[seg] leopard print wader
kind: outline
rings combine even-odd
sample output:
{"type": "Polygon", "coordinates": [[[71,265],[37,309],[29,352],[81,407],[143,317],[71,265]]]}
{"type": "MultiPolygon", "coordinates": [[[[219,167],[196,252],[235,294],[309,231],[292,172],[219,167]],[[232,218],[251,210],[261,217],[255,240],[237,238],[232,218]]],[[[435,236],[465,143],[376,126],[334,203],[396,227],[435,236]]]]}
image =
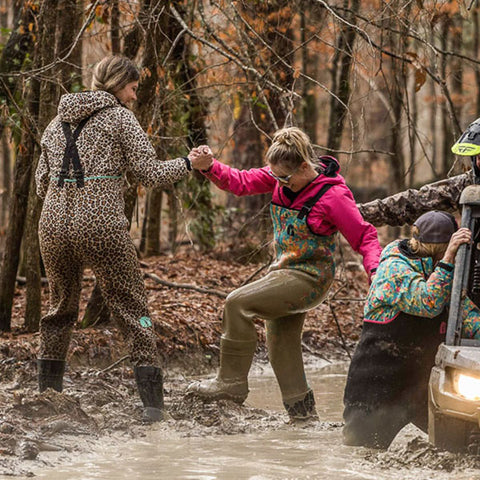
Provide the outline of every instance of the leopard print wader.
{"type": "Polygon", "coordinates": [[[149,140],[131,111],[121,105],[113,95],[103,91],[63,95],[57,115],[46,129],[42,138],[42,152],[36,173],[37,193],[44,201],[39,227],[40,247],[50,287],[50,309],[40,322],[41,345],[39,359],[65,360],[73,328],[78,316],[80,292],[84,266],[91,267],[101,288],[106,303],[126,339],[133,366],[158,366],[159,362],[154,333],[147,306],[146,292],[135,249],[129,234],[129,225],[124,213],[123,186],[125,173],[130,170],[142,184],[148,187],[165,185],[178,181],[188,173],[188,162],[182,158],[160,163],[149,140]],[[62,122],[68,122],[73,132],[81,120],[90,116],[76,142],[84,178],[84,188],[78,188],[70,167],[64,185],[60,188],[58,180],[66,147],[66,138],[62,129],[62,122]]]}

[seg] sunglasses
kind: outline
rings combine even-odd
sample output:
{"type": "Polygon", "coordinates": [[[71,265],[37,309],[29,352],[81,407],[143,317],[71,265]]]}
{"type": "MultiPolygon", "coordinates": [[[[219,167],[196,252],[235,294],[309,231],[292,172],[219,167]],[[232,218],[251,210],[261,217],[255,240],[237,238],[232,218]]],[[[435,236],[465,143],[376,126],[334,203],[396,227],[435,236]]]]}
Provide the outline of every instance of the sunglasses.
{"type": "Polygon", "coordinates": [[[270,169],[268,172],[268,174],[280,183],[286,185],[288,185],[292,177],[298,169],[295,170],[295,171],[288,175],[284,176],[278,176],[274,174],[270,169]]]}

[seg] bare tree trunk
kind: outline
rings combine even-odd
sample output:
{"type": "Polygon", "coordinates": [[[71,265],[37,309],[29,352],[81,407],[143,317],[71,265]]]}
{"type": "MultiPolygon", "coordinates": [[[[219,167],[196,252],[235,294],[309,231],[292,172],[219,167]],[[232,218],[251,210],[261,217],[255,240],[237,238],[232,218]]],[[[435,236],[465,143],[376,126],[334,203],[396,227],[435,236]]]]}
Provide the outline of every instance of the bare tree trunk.
{"type": "MultiPolygon", "coordinates": [[[[26,228],[24,236],[24,246],[26,270],[26,301],[25,324],[27,331],[37,331],[41,315],[41,286],[40,253],[38,234],[38,223],[43,202],[36,194],[36,187],[34,175],[41,150],[37,147],[33,158],[26,223],[26,228]]],[[[57,29],[57,0],[44,0],[40,11],[38,23],[39,33],[39,48],[37,54],[40,58],[40,66],[48,65],[55,60],[55,44],[52,40],[52,35],[57,29]]],[[[38,114],[38,131],[42,133],[55,114],[57,104],[59,99],[57,81],[55,73],[52,69],[47,73],[51,77],[41,81],[40,86],[40,102],[38,114]]]]}
{"type": "Polygon", "coordinates": [[[394,192],[405,190],[405,163],[402,145],[401,127],[402,115],[403,97],[402,92],[399,86],[396,86],[391,94],[392,110],[396,122],[391,125],[391,138],[390,151],[394,153],[391,164],[392,182],[392,188],[394,192]]]}
{"type": "Polygon", "coordinates": [[[111,19],[110,32],[111,44],[111,48],[112,54],[120,54],[121,50],[120,41],[120,15],[119,4],[118,0],[111,0],[111,11],[110,15],[111,19]]]}
{"type": "Polygon", "coordinates": [[[417,136],[416,138],[418,116],[417,99],[415,88],[415,82],[412,83],[411,93],[409,97],[409,115],[410,119],[408,128],[409,130],[409,150],[410,158],[409,173],[408,177],[409,179],[408,183],[409,187],[413,186],[415,182],[416,166],[416,156],[417,136]]]}
{"type": "MultiPolygon", "coordinates": [[[[456,117],[458,118],[461,124],[462,101],[463,94],[463,68],[464,60],[454,56],[451,62],[451,82],[452,96],[457,99],[454,109],[456,117]]],[[[463,44],[463,19],[460,14],[456,14],[453,20],[454,22],[452,36],[452,50],[456,52],[461,52],[463,44]]],[[[448,149],[449,165],[451,164],[452,154],[450,149],[456,139],[453,129],[450,137],[451,141],[448,149]]]]}
{"type": "MultiPolygon", "coordinates": [[[[58,27],[57,44],[56,48],[57,52],[57,57],[62,57],[72,48],[81,27],[83,0],[60,0],[58,3],[58,27]]],[[[82,39],[79,39],[67,61],[62,64],[59,68],[59,80],[64,92],[78,91],[82,85],[82,39]]]]}
{"type": "MultiPolygon", "coordinates": [[[[353,49],[356,36],[356,29],[350,26],[344,27],[342,23],[337,39],[334,58],[331,71],[332,83],[331,91],[336,95],[330,95],[330,114],[328,126],[328,147],[333,150],[339,150],[340,148],[345,119],[348,113],[348,106],[350,94],[350,76],[351,66],[353,59],[353,49]]],[[[359,0],[352,0],[350,8],[351,13],[348,17],[348,20],[351,25],[356,25],[356,15],[358,12],[360,4],[359,0]]],[[[344,8],[348,10],[349,4],[349,0],[344,0],[344,8]]]]}
{"type": "MultiPolygon", "coordinates": [[[[318,110],[316,103],[316,95],[310,91],[313,90],[313,85],[307,79],[303,79],[302,91],[303,105],[302,112],[303,128],[310,138],[313,144],[317,144],[317,139],[318,110]]],[[[305,12],[303,9],[300,13],[301,17],[301,41],[304,46],[302,49],[302,69],[304,74],[316,79],[318,75],[318,59],[312,59],[313,55],[309,53],[308,46],[306,42],[307,38],[306,33],[307,24],[306,23],[305,12]]]]}
{"type": "MultiPolygon", "coordinates": [[[[441,119],[442,133],[442,146],[441,169],[441,177],[444,178],[447,176],[450,169],[451,154],[450,149],[454,139],[449,112],[445,101],[442,105],[442,115],[441,119]]],[[[447,51],[448,47],[451,27],[451,20],[449,17],[445,17],[442,24],[441,43],[441,47],[443,51],[447,51]]],[[[447,86],[447,78],[448,56],[447,54],[441,54],[441,77],[447,86]]]]}
{"type": "Polygon", "coordinates": [[[2,205],[0,213],[0,225],[1,227],[5,226],[8,221],[8,203],[10,198],[11,188],[11,157],[10,146],[7,138],[8,134],[8,130],[4,130],[1,135],[2,155],[2,179],[3,177],[2,189],[3,191],[1,195],[2,201],[2,205]]]}
{"type": "Polygon", "coordinates": [[[162,206],[163,190],[162,188],[153,188],[147,193],[148,199],[147,203],[148,207],[145,213],[146,221],[145,244],[145,248],[144,252],[146,256],[158,255],[160,252],[160,239],[162,206]]]}
{"type": "MultiPolygon", "coordinates": [[[[17,272],[20,256],[20,249],[24,228],[27,209],[27,203],[36,138],[36,126],[34,122],[38,115],[39,83],[32,79],[26,103],[26,114],[23,119],[23,127],[21,147],[17,156],[14,171],[14,179],[9,210],[9,221],[6,233],[5,245],[0,276],[0,331],[9,331],[11,327],[11,313],[17,272]]],[[[0,58],[0,73],[8,73],[20,69],[28,52],[32,47],[32,33],[28,28],[29,22],[35,20],[34,13],[29,6],[24,5],[19,2],[20,14],[17,19],[15,28],[12,32],[0,58]]],[[[6,81],[0,82],[0,96],[10,99],[17,86],[17,82],[14,77],[7,77],[6,81]]],[[[0,124],[0,130],[3,131],[3,124],[0,124]]]]}
{"type": "MultiPolygon", "coordinates": [[[[23,65],[26,57],[32,50],[33,46],[33,32],[30,31],[29,24],[36,24],[35,11],[30,2],[26,2],[17,0],[15,6],[16,17],[14,23],[15,25],[2,52],[0,59],[0,74],[8,74],[12,72],[19,71],[23,65]]],[[[19,77],[11,76],[0,77],[0,98],[6,99],[7,104],[11,104],[19,83],[19,77]]],[[[0,120],[0,136],[5,126],[0,120]]]]}
{"type": "MultiPolygon", "coordinates": [[[[429,79],[429,93],[431,98],[430,113],[430,119],[429,123],[430,127],[431,146],[432,169],[435,176],[435,180],[438,179],[438,165],[439,161],[438,156],[439,156],[438,139],[439,138],[437,124],[437,113],[438,109],[436,95],[436,84],[433,80],[429,79]]],[[[435,41],[434,29],[432,25],[430,32],[430,41],[433,45],[435,41]]],[[[434,65],[436,61],[435,53],[432,51],[431,58],[431,63],[434,65]]]]}
{"type": "Polygon", "coordinates": [[[9,223],[7,229],[5,246],[0,277],[0,331],[10,331],[11,325],[11,313],[18,266],[20,257],[20,249],[24,228],[27,209],[27,201],[32,171],[32,167],[36,142],[36,126],[29,120],[38,118],[39,84],[32,78],[27,104],[28,116],[24,124],[24,132],[21,143],[22,148],[17,157],[14,172],[14,179],[12,195],[9,211],[9,223]]]}
{"type": "Polygon", "coordinates": [[[169,241],[170,247],[173,253],[175,253],[177,248],[178,226],[179,207],[176,194],[175,188],[173,185],[172,188],[167,191],[169,208],[169,241]]]}

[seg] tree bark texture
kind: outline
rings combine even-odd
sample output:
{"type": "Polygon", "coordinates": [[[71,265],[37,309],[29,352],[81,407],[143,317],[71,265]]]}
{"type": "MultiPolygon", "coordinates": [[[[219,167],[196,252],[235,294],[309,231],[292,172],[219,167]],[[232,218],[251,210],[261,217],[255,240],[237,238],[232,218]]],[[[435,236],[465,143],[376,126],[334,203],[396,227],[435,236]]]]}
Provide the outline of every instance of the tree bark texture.
{"type": "MultiPolygon", "coordinates": [[[[9,222],[7,226],[0,278],[0,331],[9,331],[11,327],[11,315],[16,278],[20,257],[21,243],[25,225],[25,219],[27,212],[28,198],[34,153],[37,140],[36,119],[38,115],[39,85],[33,78],[32,80],[26,102],[27,115],[23,115],[23,123],[22,140],[19,146],[14,171],[11,199],[9,209],[9,222]]],[[[32,39],[33,32],[29,30],[28,26],[35,17],[35,11],[31,9],[29,4],[25,3],[22,7],[15,26],[3,51],[0,61],[0,73],[8,73],[21,70],[25,58],[33,44],[32,39]]],[[[1,82],[0,91],[0,97],[10,99],[18,84],[13,76],[1,82]]]]}
{"type": "Polygon", "coordinates": [[[7,136],[9,131],[4,129],[1,134],[2,170],[2,191],[1,196],[2,204],[0,214],[0,228],[2,228],[8,223],[8,206],[11,190],[11,160],[10,147],[7,136]]]}
{"type": "MultiPolygon", "coordinates": [[[[328,137],[327,145],[329,149],[336,150],[340,149],[344,126],[345,119],[348,114],[348,108],[351,90],[350,85],[350,81],[351,67],[353,59],[353,52],[356,35],[356,31],[354,27],[346,26],[343,23],[340,27],[336,42],[335,54],[332,63],[332,70],[331,72],[332,84],[331,90],[334,95],[330,95],[330,109],[328,137]]],[[[347,18],[351,25],[356,25],[356,14],[358,13],[360,2],[359,0],[344,0],[344,9],[350,9],[350,13],[347,18]]]]}
{"type": "MultiPolygon", "coordinates": [[[[38,330],[41,314],[41,282],[40,251],[38,233],[38,224],[43,203],[36,193],[36,186],[34,174],[40,153],[38,144],[35,149],[32,164],[32,173],[30,185],[26,223],[26,227],[24,235],[24,249],[26,285],[26,301],[25,324],[27,331],[33,332],[38,330]]],[[[42,4],[39,16],[38,27],[38,49],[35,56],[39,59],[39,67],[44,67],[53,63],[57,53],[51,34],[57,31],[57,0],[45,0],[42,4]]],[[[40,93],[38,113],[38,130],[41,134],[55,115],[59,97],[59,90],[57,82],[57,69],[49,68],[40,82],[40,93]]],[[[69,46],[58,44],[58,50],[62,51],[69,46]]],[[[61,39],[65,41],[68,37],[62,35],[61,39]]]]}
{"type": "MultiPolygon", "coordinates": [[[[29,27],[36,24],[36,11],[29,2],[15,1],[15,10],[16,14],[14,27],[2,52],[0,59],[0,74],[8,74],[20,71],[28,54],[33,50],[33,33],[29,27]]],[[[20,77],[12,75],[0,77],[0,102],[4,101],[10,106],[15,93],[18,87],[20,77]]],[[[0,136],[5,126],[4,122],[0,118],[0,136]]]]}
{"type": "Polygon", "coordinates": [[[6,233],[5,247],[0,275],[0,331],[10,331],[11,325],[11,315],[16,278],[20,257],[20,249],[25,223],[28,201],[28,196],[32,171],[33,156],[36,144],[36,126],[29,119],[38,117],[39,82],[32,81],[31,87],[27,103],[29,116],[25,123],[25,128],[23,138],[15,164],[13,188],[9,212],[9,222],[6,233]]]}

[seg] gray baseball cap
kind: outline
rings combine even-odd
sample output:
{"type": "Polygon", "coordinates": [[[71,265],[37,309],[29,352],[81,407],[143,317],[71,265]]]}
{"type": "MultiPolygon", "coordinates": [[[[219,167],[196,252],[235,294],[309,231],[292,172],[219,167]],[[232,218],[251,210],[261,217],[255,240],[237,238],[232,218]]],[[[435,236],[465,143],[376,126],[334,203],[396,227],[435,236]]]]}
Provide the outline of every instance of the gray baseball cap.
{"type": "Polygon", "coordinates": [[[419,231],[418,235],[414,235],[414,238],[423,243],[448,243],[453,233],[458,230],[458,225],[453,215],[449,213],[441,211],[431,211],[422,215],[412,224],[417,227],[419,231]]]}

